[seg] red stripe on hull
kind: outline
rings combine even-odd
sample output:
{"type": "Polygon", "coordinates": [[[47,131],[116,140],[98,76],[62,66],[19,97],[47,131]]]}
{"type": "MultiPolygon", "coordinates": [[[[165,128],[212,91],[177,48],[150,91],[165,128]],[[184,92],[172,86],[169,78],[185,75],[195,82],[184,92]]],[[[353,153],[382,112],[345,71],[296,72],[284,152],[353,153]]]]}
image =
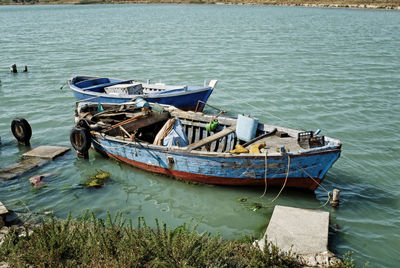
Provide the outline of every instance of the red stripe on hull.
{"type": "MultiPolygon", "coordinates": [[[[228,185],[235,186],[264,186],[265,184],[264,179],[244,178],[233,178],[212,176],[208,175],[196,174],[164,168],[158,166],[148,165],[144,163],[136,161],[120,156],[109,153],[107,153],[109,156],[136,167],[149,171],[189,181],[198,182],[206,184],[228,185]]],[[[315,181],[309,178],[288,177],[286,187],[295,188],[307,189],[313,191],[317,188],[322,181],[322,179],[315,179],[315,181]]],[[[284,178],[268,178],[267,181],[268,186],[282,186],[286,180],[284,178]]]]}

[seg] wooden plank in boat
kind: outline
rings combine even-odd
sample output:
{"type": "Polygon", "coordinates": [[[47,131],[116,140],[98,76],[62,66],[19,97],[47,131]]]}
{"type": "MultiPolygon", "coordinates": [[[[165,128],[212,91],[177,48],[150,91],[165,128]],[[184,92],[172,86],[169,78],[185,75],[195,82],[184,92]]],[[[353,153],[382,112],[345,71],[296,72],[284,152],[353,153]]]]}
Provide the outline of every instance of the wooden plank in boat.
{"type": "Polygon", "coordinates": [[[218,139],[214,141],[210,144],[210,151],[215,152],[216,152],[217,147],[218,139]]]}
{"type": "Polygon", "coordinates": [[[191,126],[188,128],[188,130],[187,134],[189,143],[190,145],[193,141],[193,128],[195,127],[191,126]]]}
{"type": "Polygon", "coordinates": [[[206,124],[205,122],[198,122],[185,119],[180,119],[181,123],[185,125],[194,126],[205,128],[206,124]]]}
{"type": "MultiPolygon", "coordinates": [[[[201,128],[202,138],[203,139],[208,138],[206,137],[211,136],[208,134],[210,134],[205,128],[201,128]]],[[[209,152],[210,150],[210,144],[206,144],[208,145],[202,147],[201,150],[201,151],[205,151],[209,152]]]]}
{"type": "Polygon", "coordinates": [[[276,133],[277,131],[277,129],[275,128],[270,132],[268,132],[264,134],[258,136],[249,141],[242,145],[244,147],[246,147],[256,142],[257,141],[269,136],[270,136],[276,133]]]}
{"type": "Polygon", "coordinates": [[[218,152],[224,152],[227,144],[227,137],[226,136],[222,137],[219,141],[219,145],[217,151],[218,152]]]}
{"type": "Polygon", "coordinates": [[[119,126],[121,126],[130,133],[140,128],[154,124],[168,119],[169,115],[168,113],[164,113],[160,114],[153,114],[150,116],[146,116],[138,118],[132,121],[129,121],[123,124],[117,124],[113,126],[113,129],[106,131],[107,133],[111,135],[115,135],[119,133],[119,126]],[[114,131],[116,130],[117,132],[114,131]]]}
{"type": "Polygon", "coordinates": [[[219,132],[215,133],[215,134],[203,139],[199,140],[199,141],[189,145],[187,148],[187,150],[193,150],[203,146],[214,141],[231,133],[235,131],[236,129],[236,125],[232,125],[232,126],[226,128],[219,132]]]}
{"type": "Polygon", "coordinates": [[[196,127],[195,130],[195,137],[194,142],[197,142],[201,140],[201,129],[200,127],[196,127]]]}
{"type": "MultiPolygon", "coordinates": [[[[190,120],[194,120],[202,122],[209,123],[213,118],[214,120],[215,116],[209,115],[205,115],[204,113],[198,112],[192,112],[190,111],[188,112],[180,110],[177,109],[170,112],[172,116],[177,116],[181,119],[182,118],[190,120]]],[[[218,117],[218,122],[223,125],[229,125],[236,124],[237,120],[232,118],[218,117]]]]}

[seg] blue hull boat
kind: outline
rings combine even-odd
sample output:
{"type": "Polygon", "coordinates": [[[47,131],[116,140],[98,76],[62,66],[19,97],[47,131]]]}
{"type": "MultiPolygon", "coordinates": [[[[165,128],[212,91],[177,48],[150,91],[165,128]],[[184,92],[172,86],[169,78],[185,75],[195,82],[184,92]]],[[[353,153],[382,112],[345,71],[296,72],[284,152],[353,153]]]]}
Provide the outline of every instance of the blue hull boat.
{"type": "Polygon", "coordinates": [[[306,132],[260,123],[250,119],[251,124],[244,124],[241,116],[234,118],[184,111],[171,106],[162,106],[162,110],[153,103],[150,109],[136,109],[134,104],[116,105],[103,104],[104,111],[98,113],[97,104],[81,103],[76,110],[75,126],[71,133],[71,143],[77,152],[85,155],[91,146],[98,152],[144,170],[162,174],[184,180],[209,184],[230,185],[278,186],[314,190],[319,186],[329,169],[340,156],[341,142],[337,139],[314,135],[312,131],[306,132]],[[255,130],[247,136],[249,129],[255,130]]]}
{"type": "Polygon", "coordinates": [[[202,111],[206,102],[217,84],[217,80],[211,80],[208,86],[182,86],[166,85],[162,83],[157,83],[141,82],[133,80],[124,80],[112,78],[89,76],[74,76],[68,80],[68,85],[77,99],[82,102],[115,103],[122,103],[129,102],[136,98],[140,97],[149,102],[172,105],[184,110],[195,110],[202,111]]]}

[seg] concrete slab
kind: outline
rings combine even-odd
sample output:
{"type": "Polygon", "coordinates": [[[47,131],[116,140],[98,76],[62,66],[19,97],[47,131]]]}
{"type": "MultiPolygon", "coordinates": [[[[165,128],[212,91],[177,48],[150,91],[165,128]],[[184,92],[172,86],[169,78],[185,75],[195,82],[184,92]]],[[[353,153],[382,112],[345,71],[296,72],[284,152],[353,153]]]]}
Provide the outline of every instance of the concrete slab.
{"type": "Polygon", "coordinates": [[[0,202],[0,216],[8,213],[8,211],[6,207],[1,203],[3,202],[0,202]]]}
{"type": "Polygon", "coordinates": [[[47,159],[51,160],[58,156],[59,156],[70,150],[70,148],[57,146],[39,146],[23,154],[24,157],[38,157],[43,159],[47,159]]]}
{"type": "Polygon", "coordinates": [[[38,158],[33,157],[31,158],[25,158],[18,162],[0,170],[0,180],[8,180],[13,179],[33,169],[41,166],[48,162],[49,160],[38,158]]]}
{"type": "Polygon", "coordinates": [[[275,206],[271,219],[265,234],[262,240],[258,242],[260,247],[264,247],[266,237],[268,242],[273,244],[283,251],[290,251],[299,255],[324,253],[328,251],[327,247],[328,243],[329,216],[329,212],[281,206],[275,206]]]}
{"type": "Polygon", "coordinates": [[[23,158],[18,162],[0,170],[0,180],[8,180],[13,179],[33,169],[41,166],[52,160],[56,157],[61,155],[70,150],[70,148],[57,146],[40,146],[23,154],[23,158]]]}

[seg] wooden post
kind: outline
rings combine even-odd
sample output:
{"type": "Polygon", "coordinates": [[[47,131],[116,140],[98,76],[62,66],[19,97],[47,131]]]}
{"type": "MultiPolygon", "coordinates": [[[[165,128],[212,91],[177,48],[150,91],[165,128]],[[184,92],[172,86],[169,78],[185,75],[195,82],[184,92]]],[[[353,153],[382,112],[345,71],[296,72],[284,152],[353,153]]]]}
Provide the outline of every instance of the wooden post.
{"type": "Polygon", "coordinates": [[[17,69],[16,64],[14,64],[10,66],[10,71],[13,73],[17,73],[18,72],[17,69]]]}
{"type": "Polygon", "coordinates": [[[330,202],[331,206],[335,208],[339,206],[339,202],[340,190],[336,189],[334,189],[333,192],[333,200],[330,202]]]}

